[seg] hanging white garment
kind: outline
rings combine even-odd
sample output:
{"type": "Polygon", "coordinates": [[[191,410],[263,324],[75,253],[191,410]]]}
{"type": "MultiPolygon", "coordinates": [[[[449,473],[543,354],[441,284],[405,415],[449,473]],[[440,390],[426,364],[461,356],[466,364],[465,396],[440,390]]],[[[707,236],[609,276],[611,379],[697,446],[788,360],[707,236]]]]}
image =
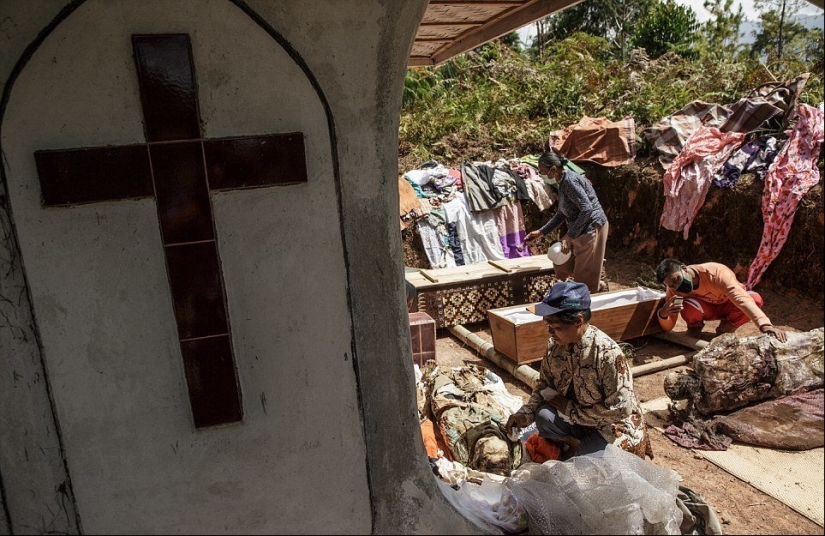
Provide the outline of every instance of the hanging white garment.
{"type": "Polygon", "coordinates": [[[501,260],[505,259],[501,244],[493,210],[486,210],[474,213],[470,211],[465,195],[458,195],[454,200],[443,204],[446,214],[448,224],[455,223],[465,264],[471,264],[493,260],[501,260]]]}

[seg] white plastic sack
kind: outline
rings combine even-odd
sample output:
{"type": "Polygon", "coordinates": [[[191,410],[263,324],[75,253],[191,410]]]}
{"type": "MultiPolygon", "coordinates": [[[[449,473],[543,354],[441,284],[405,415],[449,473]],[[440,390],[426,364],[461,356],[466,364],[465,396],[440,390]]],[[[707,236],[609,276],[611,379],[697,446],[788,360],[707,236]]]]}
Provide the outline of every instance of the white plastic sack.
{"type": "Polygon", "coordinates": [[[527,527],[527,516],[525,511],[518,503],[514,496],[506,489],[502,480],[494,479],[486,476],[480,485],[465,481],[458,490],[441,481],[437,480],[445,496],[452,505],[468,519],[483,529],[490,528],[485,524],[490,524],[512,533],[518,533],[524,531],[527,527]]]}
{"type": "Polygon", "coordinates": [[[608,445],[602,458],[583,456],[576,457],[567,462],[549,461],[542,464],[524,464],[507,479],[504,484],[528,515],[531,534],[679,534],[683,514],[677,505],[678,475],[672,470],[660,468],[612,445],[608,445]]]}

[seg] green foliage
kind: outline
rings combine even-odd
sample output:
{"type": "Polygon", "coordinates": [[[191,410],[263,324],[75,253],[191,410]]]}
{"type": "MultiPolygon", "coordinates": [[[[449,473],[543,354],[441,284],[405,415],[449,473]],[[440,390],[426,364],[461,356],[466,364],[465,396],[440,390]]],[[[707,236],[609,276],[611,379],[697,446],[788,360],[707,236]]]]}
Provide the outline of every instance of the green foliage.
{"type": "Polygon", "coordinates": [[[485,46],[483,50],[462,55],[436,68],[415,68],[407,72],[399,129],[401,166],[407,168],[432,158],[451,164],[458,164],[462,158],[479,159],[509,158],[545,150],[550,131],[561,129],[580,120],[583,115],[617,120],[629,115],[636,120],[638,140],[644,140],[641,130],[696,99],[723,104],[732,103],[765,82],[792,78],[803,72],[813,72],[799,101],[816,104],[823,100],[822,59],[807,64],[801,59],[789,59],[764,65],[755,59],[708,55],[689,59],[670,51],[655,59],[649,59],[642,53],[634,51],[626,62],[615,56],[613,47],[607,39],[580,33],[563,40],[550,43],[542,59],[534,59],[497,42],[485,46]]]}
{"type": "Polygon", "coordinates": [[[565,39],[577,33],[585,33],[606,39],[611,46],[612,52],[624,59],[629,51],[629,39],[638,21],[644,19],[652,6],[660,0],[586,0],[579,4],[561,11],[547,18],[539,24],[539,31],[530,48],[534,57],[543,57],[540,53],[546,44],[565,39]]]}
{"type": "Polygon", "coordinates": [[[664,2],[658,2],[651,7],[649,13],[637,26],[631,39],[632,47],[644,48],[652,58],[657,58],[668,52],[672,51],[683,57],[695,57],[697,53],[691,48],[696,39],[697,22],[695,14],[691,8],[677,4],[671,0],[664,2]]]}
{"type": "Polygon", "coordinates": [[[499,40],[503,45],[515,50],[521,50],[521,41],[519,35],[516,31],[513,31],[500,37],[499,40]]]}
{"type": "MultiPolygon", "coordinates": [[[[755,5],[760,14],[760,29],[754,33],[755,41],[751,49],[751,56],[756,57],[765,57],[769,62],[782,61],[787,57],[798,58],[804,56],[822,34],[820,30],[808,30],[804,25],[792,20],[802,7],[801,0],[755,0],[755,5]]],[[[823,49],[819,48],[819,57],[823,49]]]]}
{"type": "Polygon", "coordinates": [[[702,53],[714,55],[726,55],[735,54],[739,48],[738,44],[742,22],[744,21],[744,12],[741,3],[737,10],[733,10],[733,0],[705,0],[704,7],[711,15],[710,19],[702,25],[701,37],[703,42],[700,47],[702,53]]]}

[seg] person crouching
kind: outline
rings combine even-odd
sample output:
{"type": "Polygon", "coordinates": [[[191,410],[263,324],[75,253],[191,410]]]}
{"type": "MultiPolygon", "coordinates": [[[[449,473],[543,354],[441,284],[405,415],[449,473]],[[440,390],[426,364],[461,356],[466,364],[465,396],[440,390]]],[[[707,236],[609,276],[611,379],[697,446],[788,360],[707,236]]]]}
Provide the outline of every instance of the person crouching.
{"type": "Polygon", "coordinates": [[[543,317],[550,335],[539,378],[528,402],[507,420],[505,428],[509,433],[516,427],[523,428],[535,421],[540,436],[557,444],[563,449],[562,459],[583,455],[601,457],[609,442],[642,458],[647,454],[653,458],[642,412],[634,393],[632,377],[626,358],[616,342],[603,332],[590,324],[590,293],[586,284],[575,282],[560,282],[551,287],[540,304],[533,306],[532,312],[543,317]]]}

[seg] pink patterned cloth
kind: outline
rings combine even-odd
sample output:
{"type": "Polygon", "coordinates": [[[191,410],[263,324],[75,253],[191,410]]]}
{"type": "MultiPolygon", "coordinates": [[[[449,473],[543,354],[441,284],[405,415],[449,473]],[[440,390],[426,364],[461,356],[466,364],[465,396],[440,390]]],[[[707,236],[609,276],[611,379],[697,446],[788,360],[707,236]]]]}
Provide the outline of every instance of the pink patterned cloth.
{"type": "Polygon", "coordinates": [[[823,110],[800,103],[797,108],[798,120],[789,137],[788,142],[776,158],[766,177],[762,205],[764,225],[761,243],[755,258],[750,267],[746,288],[751,289],[757,285],[768,267],[778,255],[787,239],[799,203],[809,189],[819,182],[820,176],[816,162],[823,143],[823,110]]]}
{"type": "Polygon", "coordinates": [[[722,132],[716,127],[701,127],[690,136],[682,150],[673,161],[663,176],[665,200],[664,208],[660,221],[661,226],[670,230],[683,232],[683,238],[687,239],[690,228],[709,191],[714,176],[733,152],[742,144],[745,134],[733,132],[722,132]]]}

